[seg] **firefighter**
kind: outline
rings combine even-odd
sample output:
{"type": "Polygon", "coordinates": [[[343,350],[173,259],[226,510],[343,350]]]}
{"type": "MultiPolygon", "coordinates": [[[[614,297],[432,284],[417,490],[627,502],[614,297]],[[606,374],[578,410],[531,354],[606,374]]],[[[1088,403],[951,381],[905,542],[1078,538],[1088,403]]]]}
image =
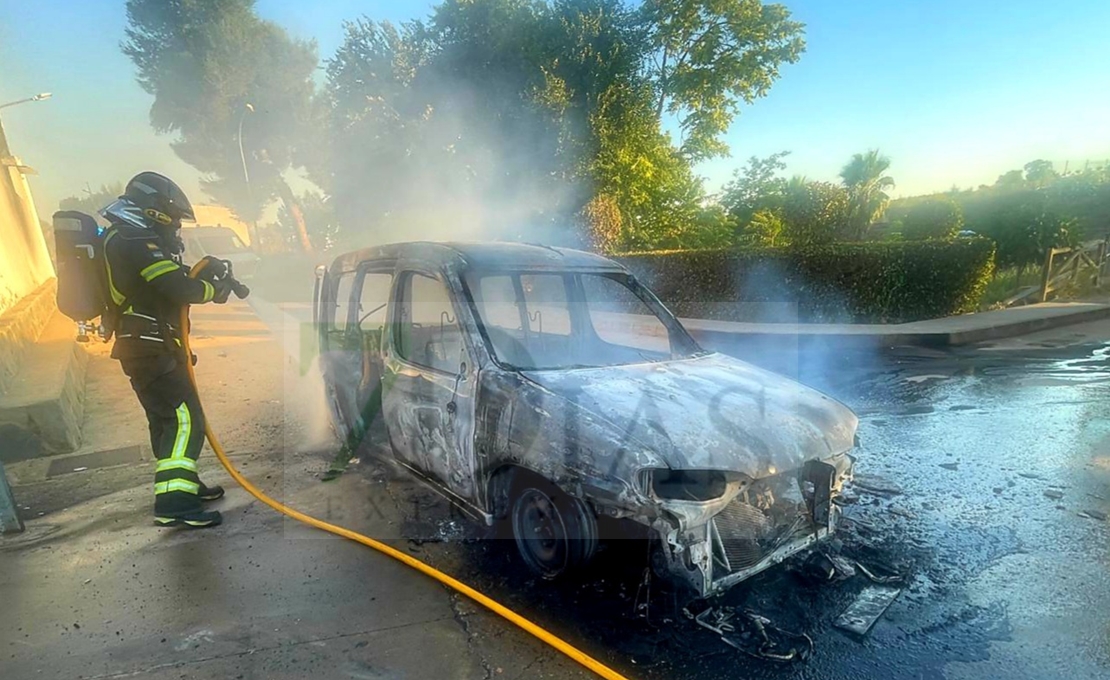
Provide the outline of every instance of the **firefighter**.
{"type": "Polygon", "coordinates": [[[183,191],[172,180],[153,172],[142,172],[129,181],[121,197],[100,212],[110,223],[103,240],[116,337],[112,352],[127,376],[147,417],[156,464],[154,513],[156,525],[200,528],[220,525],[221,513],[203,509],[202,502],[222,498],[223,488],[205,485],[198,476],[197,460],[205,438],[205,419],[185,362],[195,360],[184,354],[179,317],[183,304],[226,303],[232,282],[189,277],[180,260],[184,247],[179,234],[182,220],[195,221],[193,210],[183,191]]]}

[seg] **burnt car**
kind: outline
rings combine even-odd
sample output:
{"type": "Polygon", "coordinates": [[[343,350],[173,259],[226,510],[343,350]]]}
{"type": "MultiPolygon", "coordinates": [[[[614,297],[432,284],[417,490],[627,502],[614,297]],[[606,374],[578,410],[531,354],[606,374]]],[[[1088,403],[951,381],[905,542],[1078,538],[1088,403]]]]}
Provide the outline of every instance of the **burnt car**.
{"type": "Polygon", "coordinates": [[[418,242],[375,247],[342,255],[319,273],[314,309],[325,384],[336,429],[350,442],[385,436],[395,460],[483,522],[509,524],[524,563],[543,577],[555,577],[588,562],[599,544],[598,518],[615,518],[640,524],[656,540],[655,564],[704,596],[715,594],[833,535],[840,512],[835,500],[852,469],[858,419],[847,407],[813,389],[729,356],[702,350],[665,306],[624,267],[604,257],[574,250],[523,244],[418,242]]]}

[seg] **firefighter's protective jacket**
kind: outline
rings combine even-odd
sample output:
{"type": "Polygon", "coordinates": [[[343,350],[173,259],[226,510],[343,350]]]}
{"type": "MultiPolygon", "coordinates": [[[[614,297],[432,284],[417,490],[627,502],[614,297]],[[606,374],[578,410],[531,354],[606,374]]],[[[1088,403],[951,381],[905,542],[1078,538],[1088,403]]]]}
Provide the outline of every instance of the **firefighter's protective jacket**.
{"type": "Polygon", "coordinates": [[[183,305],[210,302],[217,293],[210,282],[189,277],[178,256],[155,231],[114,222],[105,233],[104,249],[108,272],[108,286],[112,301],[119,313],[112,356],[117,359],[151,355],[174,350],[180,345],[179,313],[183,305]]]}

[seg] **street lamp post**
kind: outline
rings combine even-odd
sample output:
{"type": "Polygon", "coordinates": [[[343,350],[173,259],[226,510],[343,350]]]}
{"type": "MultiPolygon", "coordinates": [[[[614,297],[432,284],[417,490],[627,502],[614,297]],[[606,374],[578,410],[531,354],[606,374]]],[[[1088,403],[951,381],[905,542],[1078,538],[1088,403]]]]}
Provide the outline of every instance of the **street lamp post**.
{"type": "MultiPolygon", "coordinates": [[[[242,136],[243,125],[246,114],[255,112],[252,104],[246,102],[239,118],[237,138],[241,161],[244,179],[248,194],[248,199],[253,205],[253,194],[250,183],[249,175],[246,162],[242,136]]],[[[253,218],[252,221],[253,226],[251,235],[252,245],[257,249],[257,227],[253,218]]]]}
{"type": "MultiPolygon", "coordinates": [[[[52,93],[48,92],[44,92],[30,97],[1,104],[0,109],[2,109],[20,104],[30,102],[41,101],[52,98],[52,93]]],[[[10,151],[7,145],[6,138],[3,131],[2,125],[0,125],[0,158],[10,155],[10,151]]]]}
{"type": "Polygon", "coordinates": [[[0,104],[0,109],[9,107],[24,103],[31,102],[41,101],[49,99],[52,97],[52,93],[48,92],[44,92],[30,97],[2,104],[0,104]]]}

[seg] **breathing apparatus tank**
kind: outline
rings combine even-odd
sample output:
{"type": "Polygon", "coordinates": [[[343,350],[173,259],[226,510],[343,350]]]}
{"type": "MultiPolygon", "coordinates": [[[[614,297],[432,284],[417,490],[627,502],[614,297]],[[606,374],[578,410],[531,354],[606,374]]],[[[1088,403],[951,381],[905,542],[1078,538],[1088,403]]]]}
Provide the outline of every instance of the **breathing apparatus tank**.
{"type": "Polygon", "coordinates": [[[53,216],[57,266],[57,306],[60,311],[78,324],[78,342],[88,342],[90,330],[94,330],[105,342],[110,339],[114,331],[114,308],[108,296],[107,271],[104,258],[103,231],[92,216],[78,211],[57,211],[53,216]]]}

